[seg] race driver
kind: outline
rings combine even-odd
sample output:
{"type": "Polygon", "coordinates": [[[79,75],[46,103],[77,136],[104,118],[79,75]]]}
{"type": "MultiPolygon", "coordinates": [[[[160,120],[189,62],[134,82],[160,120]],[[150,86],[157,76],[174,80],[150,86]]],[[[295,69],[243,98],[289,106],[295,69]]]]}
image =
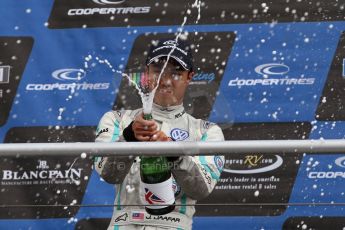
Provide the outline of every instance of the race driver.
{"type": "MultiPolygon", "coordinates": [[[[101,119],[96,132],[96,142],[112,142],[123,141],[127,142],[142,141],[223,141],[224,137],[220,127],[210,122],[195,118],[185,112],[183,104],[184,95],[194,74],[192,57],[190,45],[186,42],[174,39],[162,39],[150,48],[146,63],[146,75],[155,80],[162,71],[162,76],[154,97],[152,112],[153,120],[144,120],[142,109],[106,112],[101,119]]],[[[106,182],[116,185],[117,193],[115,199],[115,209],[108,230],[125,229],[191,229],[193,215],[195,211],[194,205],[196,201],[205,198],[211,193],[219,178],[224,164],[224,156],[190,156],[181,154],[181,156],[168,158],[173,162],[172,173],[176,204],[174,211],[168,214],[159,216],[148,214],[144,208],[144,192],[141,186],[139,157],[95,157],[95,169],[106,182]]]]}

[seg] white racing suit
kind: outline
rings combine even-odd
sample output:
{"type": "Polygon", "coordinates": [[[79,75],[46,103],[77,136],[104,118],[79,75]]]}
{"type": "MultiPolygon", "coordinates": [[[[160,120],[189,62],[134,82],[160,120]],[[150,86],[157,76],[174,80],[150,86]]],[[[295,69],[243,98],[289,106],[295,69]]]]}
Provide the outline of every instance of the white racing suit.
{"type": "MultiPolygon", "coordinates": [[[[145,200],[145,193],[143,190],[140,177],[140,161],[138,157],[95,157],[95,169],[105,181],[112,184],[116,184],[117,192],[115,200],[115,209],[108,230],[121,229],[192,229],[192,218],[195,211],[194,205],[196,201],[205,198],[211,193],[219,178],[224,164],[224,156],[193,156],[183,155],[175,161],[172,169],[173,181],[173,186],[175,194],[175,210],[169,214],[158,216],[154,216],[147,213],[144,208],[145,200]]],[[[203,120],[197,119],[186,113],[182,105],[164,108],[154,104],[152,114],[160,129],[168,136],[177,141],[223,141],[224,137],[220,127],[212,123],[203,120]]],[[[143,110],[140,109],[136,110],[112,111],[106,113],[102,118],[96,132],[96,142],[107,142],[126,141],[122,135],[123,131],[143,110]]]]}

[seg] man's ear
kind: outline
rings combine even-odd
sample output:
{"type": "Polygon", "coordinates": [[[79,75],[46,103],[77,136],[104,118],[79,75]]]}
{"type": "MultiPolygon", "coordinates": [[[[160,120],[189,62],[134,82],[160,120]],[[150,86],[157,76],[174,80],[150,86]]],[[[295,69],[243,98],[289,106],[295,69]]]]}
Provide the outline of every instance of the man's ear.
{"type": "Polygon", "coordinates": [[[188,82],[191,82],[193,77],[195,73],[192,71],[191,70],[188,74],[188,77],[187,78],[188,82]]]}

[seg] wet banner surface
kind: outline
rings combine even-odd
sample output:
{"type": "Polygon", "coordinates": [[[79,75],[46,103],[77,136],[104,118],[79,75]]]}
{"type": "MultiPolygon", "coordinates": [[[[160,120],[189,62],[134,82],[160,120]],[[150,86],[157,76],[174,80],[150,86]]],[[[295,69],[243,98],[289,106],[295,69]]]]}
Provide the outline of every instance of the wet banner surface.
{"type": "MultiPolygon", "coordinates": [[[[335,0],[288,1],[282,0],[273,1],[197,0],[190,1],[180,0],[153,1],[143,0],[30,0],[25,1],[1,0],[0,5],[0,138],[2,143],[94,142],[98,122],[104,113],[111,110],[135,109],[142,107],[137,91],[122,75],[126,74],[135,80],[146,70],[145,62],[149,46],[159,38],[179,36],[192,44],[195,72],[184,100],[185,111],[196,117],[217,123],[222,129],[226,140],[345,139],[345,35],[344,2],[335,0]]],[[[227,155],[224,162],[215,156],[214,162],[225,167],[211,195],[198,203],[193,224],[194,229],[265,229],[342,229],[344,221],[345,151],[333,154],[277,153],[259,154],[255,152],[227,155]]],[[[87,157],[17,157],[0,157],[0,229],[104,229],[108,226],[113,210],[114,198],[118,188],[102,180],[92,167],[92,158],[87,157]]]]}

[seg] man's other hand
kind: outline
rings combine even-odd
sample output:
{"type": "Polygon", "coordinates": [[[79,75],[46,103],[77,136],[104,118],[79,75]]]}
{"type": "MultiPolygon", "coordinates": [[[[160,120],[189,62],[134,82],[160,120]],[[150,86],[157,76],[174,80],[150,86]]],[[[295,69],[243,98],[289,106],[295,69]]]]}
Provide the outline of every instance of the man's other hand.
{"type": "Polygon", "coordinates": [[[149,140],[150,141],[172,141],[172,139],[165,134],[165,133],[161,131],[157,131],[157,133],[152,136],[149,140]]]}

